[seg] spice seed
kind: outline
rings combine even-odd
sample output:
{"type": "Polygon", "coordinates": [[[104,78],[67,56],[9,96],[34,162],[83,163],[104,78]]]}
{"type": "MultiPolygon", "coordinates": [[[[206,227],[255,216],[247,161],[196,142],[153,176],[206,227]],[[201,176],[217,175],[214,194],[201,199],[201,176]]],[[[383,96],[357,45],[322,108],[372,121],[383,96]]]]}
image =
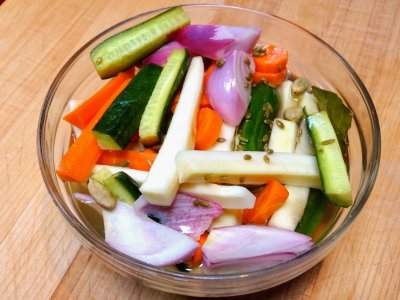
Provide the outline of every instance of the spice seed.
{"type": "Polygon", "coordinates": [[[248,81],[251,81],[252,80],[252,76],[253,76],[251,72],[249,72],[246,77],[247,82],[248,81]]]}
{"type": "Polygon", "coordinates": [[[220,59],[216,61],[216,67],[220,68],[225,64],[225,60],[224,59],[220,59]]]}
{"type": "Polygon", "coordinates": [[[267,135],[265,135],[262,137],[262,141],[263,143],[267,143],[269,140],[269,135],[265,134],[267,135]]]}
{"type": "Polygon", "coordinates": [[[251,112],[246,112],[245,116],[244,116],[246,120],[247,120],[251,118],[251,112]]]}
{"type": "Polygon", "coordinates": [[[246,143],[248,142],[248,139],[241,136],[239,136],[239,141],[246,143]]]}
{"type": "Polygon", "coordinates": [[[219,137],[216,141],[220,143],[226,142],[226,139],[222,137],[219,137]]]}
{"type": "Polygon", "coordinates": [[[274,154],[272,153],[274,152],[273,149],[271,149],[267,148],[266,151],[268,155],[274,154]]]}
{"type": "Polygon", "coordinates": [[[240,177],[239,180],[240,183],[244,183],[245,179],[245,177],[240,177]]]}
{"type": "Polygon", "coordinates": [[[278,119],[276,121],[277,126],[282,129],[286,128],[285,127],[283,122],[278,119]]]}
{"type": "Polygon", "coordinates": [[[264,155],[263,158],[264,162],[266,163],[270,163],[270,160],[268,155],[264,155]]]}
{"type": "Polygon", "coordinates": [[[252,156],[248,154],[245,154],[243,158],[246,160],[251,160],[252,158],[252,156]]]}
{"type": "Polygon", "coordinates": [[[335,139],[327,139],[329,140],[325,140],[321,142],[321,145],[327,145],[331,144],[335,142],[335,139]]]}
{"type": "Polygon", "coordinates": [[[247,82],[244,83],[244,88],[246,88],[246,89],[250,87],[250,84],[247,82]]]}

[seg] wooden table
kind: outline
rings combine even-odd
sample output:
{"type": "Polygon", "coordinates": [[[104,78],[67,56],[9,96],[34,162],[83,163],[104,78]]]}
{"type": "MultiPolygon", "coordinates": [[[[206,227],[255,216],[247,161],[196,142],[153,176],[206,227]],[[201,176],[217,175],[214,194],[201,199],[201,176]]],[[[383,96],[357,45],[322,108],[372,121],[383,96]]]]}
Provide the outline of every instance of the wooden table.
{"type": "MultiPolygon", "coordinates": [[[[45,94],[56,73],[68,57],[91,37],[118,21],[147,10],[187,1],[149,0],[145,1],[69,0],[6,0],[0,7],[0,219],[0,299],[16,298],[31,299],[55,298],[110,299],[116,298],[145,299],[188,299],[187,297],[171,295],[143,287],[139,282],[125,278],[109,269],[80,244],[50,199],[39,172],[36,150],[36,132],[39,113],[45,94]]],[[[396,0],[338,0],[332,1],[280,0],[258,1],[225,0],[224,3],[246,6],[278,15],[302,26],[319,36],[338,50],[357,71],[372,96],[381,121],[382,137],[382,155],[379,176],[370,199],[357,221],[335,250],[322,262],[301,276],[276,288],[238,299],[286,298],[291,299],[309,298],[324,299],[394,299],[400,296],[400,176],[400,121],[399,83],[400,79],[400,2],[396,0]]]]}

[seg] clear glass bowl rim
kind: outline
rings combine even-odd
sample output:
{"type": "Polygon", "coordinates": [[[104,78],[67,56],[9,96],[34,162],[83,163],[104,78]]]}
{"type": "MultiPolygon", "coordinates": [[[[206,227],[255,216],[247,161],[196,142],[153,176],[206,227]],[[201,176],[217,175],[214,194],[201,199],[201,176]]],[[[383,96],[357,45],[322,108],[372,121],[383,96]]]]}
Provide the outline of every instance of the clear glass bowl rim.
{"type": "Polygon", "coordinates": [[[185,4],[181,7],[212,7],[242,10],[276,19],[296,27],[318,41],[332,52],[341,62],[352,76],[364,99],[372,124],[373,146],[371,156],[370,175],[364,187],[358,194],[357,206],[346,217],[336,230],[330,235],[317,244],[309,251],[289,261],[266,269],[244,273],[226,274],[220,274],[216,275],[208,274],[199,275],[187,273],[180,273],[153,266],[130,257],[112,248],[86,228],[79,221],[63,203],[62,196],[57,187],[57,183],[51,180],[51,170],[45,165],[49,155],[46,151],[45,146],[47,116],[55,93],[65,74],[78,56],[96,40],[122,25],[144,16],[164,11],[172,6],[160,8],[142,13],[124,20],[108,28],[90,40],[74,53],[57,74],[48,91],[41,109],[38,124],[37,145],[39,164],[42,175],[51,198],[64,217],[79,234],[85,240],[94,248],[118,261],[124,265],[141,272],[147,271],[158,274],[171,279],[198,280],[225,280],[264,276],[286,269],[306,261],[311,257],[317,254],[341,237],[358,215],[364,206],[372,190],[378,173],[381,150],[381,141],[380,128],[376,110],[368,91],[357,74],[347,61],[331,46],[317,36],[297,24],[272,14],[238,6],[219,4],[185,4]]]}

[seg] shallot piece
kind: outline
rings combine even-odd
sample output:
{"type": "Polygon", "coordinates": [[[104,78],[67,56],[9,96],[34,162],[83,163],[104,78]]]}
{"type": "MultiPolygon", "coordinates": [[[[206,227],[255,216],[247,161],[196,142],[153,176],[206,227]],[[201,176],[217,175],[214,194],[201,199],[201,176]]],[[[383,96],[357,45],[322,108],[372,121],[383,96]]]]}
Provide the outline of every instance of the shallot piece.
{"type": "Polygon", "coordinates": [[[251,55],[244,52],[235,50],[227,54],[222,61],[217,62],[217,66],[211,74],[207,82],[206,93],[211,105],[218,113],[223,120],[230,125],[236,126],[240,123],[246,112],[251,98],[252,75],[255,68],[254,61],[251,55]]]}
{"type": "Polygon", "coordinates": [[[287,261],[297,256],[310,249],[313,244],[310,237],[292,231],[265,226],[249,225],[241,225],[236,226],[216,228],[211,231],[206,241],[202,247],[203,257],[203,263],[208,271],[240,271],[240,269],[247,270],[257,270],[287,261]]]}
{"type": "Polygon", "coordinates": [[[210,201],[197,198],[184,194],[178,193],[170,207],[153,205],[147,202],[143,196],[136,200],[134,205],[137,210],[162,224],[185,234],[197,241],[200,237],[209,227],[214,219],[223,213],[223,208],[218,204],[210,201]]]}
{"type": "Polygon", "coordinates": [[[155,64],[161,66],[165,64],[173,50],[177,49],[181,49],[185,48],[184,46],[179,43],[175,41],[173,41],[166,44],[153,53],[143,60],[142,64],[141,65],[142,67],[148,64],[155,64]]]}
{"type": "Polygon", "coordinates": [[[169,36],[190,50],[204,57],[210,58],[215,60],[223,58],[228,52],[235,50],[241,50],[248,53],[251,53],[261,33],[260,29],[253,27],[241,27],[218,25],[187,25],[169,36]]]}
{"type": "Polygon", "coordinates": [[[108,244],[123,253],[141,261],[157,266],[167,266],[179,263],[191,257],[200,245],[189,237],[166,226],[157,223],[135,209],[133,205],[128,205],[118,200],[116,207],[112,211],[103,210],[103,214],[105,233],[105,239],[108,244]]]}

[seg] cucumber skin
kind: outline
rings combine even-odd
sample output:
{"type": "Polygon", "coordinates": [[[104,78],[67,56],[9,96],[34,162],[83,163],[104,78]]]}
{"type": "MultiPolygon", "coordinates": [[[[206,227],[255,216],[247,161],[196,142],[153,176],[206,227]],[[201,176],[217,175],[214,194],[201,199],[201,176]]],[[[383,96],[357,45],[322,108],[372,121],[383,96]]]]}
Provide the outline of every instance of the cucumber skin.
{"type": "Polygon", "coordinates": [[[128,175],[122,171],[119,172],[104,180],[104,184],[106,187],[116,199],[122,201],[127,204],[131,204],[141,196],[141,194],[137,185],[133,179],[128,175]],[[128,197],[121,198],[121,195],[127,193],[128,197]],[[121,193],[121,189],[126,189],[121,193]]]}
{"type": "Polygon", "coordinates": [[[346,165],[344,161],[339,143],[331,122],[326,111],[321,111],[307,116],[307,126],[313,142],[320,174],[322,189],[332,204],[343,207],[348,207],[352,205],[352,193],[346,165]],[[335,142],[323,145],[323,142],[331,139],[335,142]]]}
{"type": "Polygon", "coordinates": [[[264,83],[260,83],[253,87],[251,93],[251,99],[247,113],[251,114],[249,119],[244,118],[241,123],[239,129],[242,137],[248,140],[249,142],[239,141],[239,145],[245,149],[243,150],[254,151],[264,151],[265,144],[263,140],[264,135],[269,135],[271,131],[270,126],[263,121],[267,119],[273,121],[279,109],[280,102],[279,95],[275,89],[264,83]],[[270,103],[273,109],[272,113],[266,119],[263,108],[266,103],[270,103]]]}
{"type": "MultiPolygon", "coordinates": [[[[155,129],[156,132],[152,132],[159,137],[164,126],[167,113],[169,111],[172,101],[177,93],[178,89],[181,84],[188,67],[190,58],[188,51],[185,48],[180,50],[174,50],[172,53],[176,51],[180,51],[184,52],[184,56],[177,75],[167,97],[163,109],[159,118],[152,117],[150,121],[152,122],[154,121],[159,123],[157,124],[146,124],[146,128],[142,127],[142,123],[144,126],[144,121],[147,120],[146,115],[148,108],[146,108],[142,116],[139,128],[139,132],[141,141],[146,145],[150,145],[154,144],[160,140],[148,143],[146,141],[146,136],[142,136],[142,134],[150,134],[151,129],[155,129]],[[142,132],[146,130],[148,132],[142,132]]],[[[164,70],[167,70],[166,67],[168,68],[168,60],[166,64],[163,68],[163,70],[160,75],[159,80],[162,79],[163,74],[164,70]]],[[[155,91],[159,83],[157,82],[156,86],[154,90],[155,91]]],[[[150,106],[151,97],[148,103],[150,106]]]]}
{"type": "Polygon", "coordinates": [[[190,19],[181,7],[177,6],[170,9],[160,14],[137,25],[127,29],[106,39],[94,48],[90,54],[93,65],[101,78],[106,79],[114,76],[120,72],[129,68],[142,59],[156,50],[163,45],[168,42],[167,36],[178,29],[186,25],[190,24],[190,19]]]}
{"type": "Polygon", "coordinates": [[[296,232],[311,236],[313,235],[316,229],[320,223],[325,213],[328,204],[328,200],[324,193],[320,190],[314,189],[310,189],[310,193],[309,195],[304,213],[300,221],[295,230],[296,232]]]}
{"type": "Polygon", "coordinates": [[[93,129],[93,133],[101,148],[103,138],[105,137],[114,141],[115,143],[112,148],[106,148],[110,150],[119,150],[123,149],[127,146],[131,139],[138,129],[142,115],[158,79],[162,69],[161,67],[153,64],[149,64],[144,67],[129,83],[125,89],[121,93],[114,101],[93,129]]]}

